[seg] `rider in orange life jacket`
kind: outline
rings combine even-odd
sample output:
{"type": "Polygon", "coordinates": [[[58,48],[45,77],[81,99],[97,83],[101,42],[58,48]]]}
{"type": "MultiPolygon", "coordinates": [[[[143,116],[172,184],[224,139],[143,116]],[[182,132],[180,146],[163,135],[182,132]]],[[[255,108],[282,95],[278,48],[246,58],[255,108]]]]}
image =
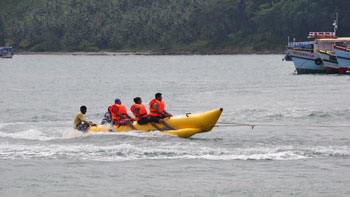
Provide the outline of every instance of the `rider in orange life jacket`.
{"type": "Polygon", "coordinates": [[[135,118],[139,125],[143,125],[148,123],[149,121],[147,112],[145,107],[142,103],[142,101],[140,97],[135,97],[134,100],[135,104],[132,105],[130,109],[133,114],[134,114],[135,118]]]}
{"type": "Polygon", "coordinates": [[[116,98],[115,100],[115,104],[113,105],[109,108],[111,112],[113,120],[111,123],[111,128],[113,128],[113,125],[117,125],[120,126],[125,125],[129,126],[132,130],[136,130],[132,123],[133,119],[127,114],[126,108],[123,104],[122,106],[120,99],[116,98]]]}
{"type": "Polygon", "coordinates": [[[153,122],[160,123],[173,130],[177,130],[177,128],[167,123],[164,119],[168,117],[171,117],[172,115],[166,111],[165,111],[164,107],[165,107],[164,103],[162,100],[162,94],[160,93],[156,93],[155,95],[155,99],[152,99],[149,104],[150,108],[150,122],[153,122]]]}
{"type": "Polygon", "coordinates": [[[150,121],[149,116],[145,107],[142,103],[142,99],[139,97],[135,97],[134,100],[135,104],[132,105],[130,109],[133,114],[134,114],[135,118],[135,119],[139,125],[143,125],[149,123],[158,130],[161,131],[161,127],[160,129],[155,123],[151,122],[150,121]]]}

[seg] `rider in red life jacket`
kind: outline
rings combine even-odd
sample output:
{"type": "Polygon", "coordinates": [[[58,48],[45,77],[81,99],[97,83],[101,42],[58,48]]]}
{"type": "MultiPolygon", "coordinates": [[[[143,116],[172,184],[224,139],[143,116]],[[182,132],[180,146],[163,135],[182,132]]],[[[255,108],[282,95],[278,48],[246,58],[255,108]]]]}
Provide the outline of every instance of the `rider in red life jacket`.
{"type": "Polygon", "coordinates": [[[113,128],[113,125],[117,125],[120,126],[125,125],[129,126],[132,130],[136,130],[137,129],[133,126],[132,121],[133,120],[127,113],[126,108],[123,104],[122,106],[120,99],[116,98],[115,100],[115,104],[109,107],[109,111],[111,112],[112,117],[111,128],[113,128]]]}
{"type": "Polygon", "coordinates": [[[164,103],[162,100],[162,94],[160,93],[156,93],[155,95],[155,99],[152,99],[149,104],[150,114],[149,112],[150,118],[150,122],[153,122],[160,123],[173,130],[177,130],[177,128],[167,123],[164,119],[168,117],[171,117],[172,115],[166,111],[165,111],[164,107],[165,107],[164,103]]]}

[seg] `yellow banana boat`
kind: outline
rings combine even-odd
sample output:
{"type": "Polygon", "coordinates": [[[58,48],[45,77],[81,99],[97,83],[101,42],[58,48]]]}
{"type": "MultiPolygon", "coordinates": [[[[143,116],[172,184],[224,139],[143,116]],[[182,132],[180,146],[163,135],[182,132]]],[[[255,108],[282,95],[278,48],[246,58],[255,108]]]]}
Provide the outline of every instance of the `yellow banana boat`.
{"type": "MultiPolygon", "coordinates": [[[[165,119],[169,124],[175,126],[179,130],[166,130],[161,132],[176,135],[183,138],[188,138],[195,134],[203,132],[207,132],[211,130],[215,125],[221,115],[223,108],[217,109],[201,113],[193,113],[195,114],[188,113],[184,115],[180,116],[175,116],[165,119]]],[[[157,130],[150,124],[140,125],[135,121],[133,124],[137,130],[143,130],[147,132],[157,130]]],[[[111,126],[99,125],[91,127],[88,131],[91,132],[108,132],[111,126]]],[[[131,131],[130,127],[126,126],[114,126],[114,131],[118,132],[122,132],[131,131]]],[[[157,124],[161,128],[165,126],[161,124],[157,124]]]]}

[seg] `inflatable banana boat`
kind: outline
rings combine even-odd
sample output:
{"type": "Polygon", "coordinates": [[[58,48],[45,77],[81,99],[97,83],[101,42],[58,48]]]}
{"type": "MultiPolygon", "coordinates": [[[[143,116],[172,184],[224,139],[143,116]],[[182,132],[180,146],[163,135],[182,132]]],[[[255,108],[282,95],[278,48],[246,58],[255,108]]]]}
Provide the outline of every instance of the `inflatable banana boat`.
{"type": "MultiPolygon", "coordinates": [[[[211,130],[215,125],[219,118],[223,110],[222,108],[217,109],[201,113],[193,113],[195,114],[188,113],[184,115],[180,116],[175,116],[165,119],[169,124],[175,126],[179,130],[167,130],[161,131],[164,133],[176,135],[183,138],[188,138],[195,134],[203,132],[207,132],[211,130]]],[[[157,130],[150,124],[140,125],[135,121],[133,124],[137,130],[143,130],[147,132],[157,130]]],[[[110,126],[100,125],[91,127],[88,131],[91,132],[110,132],[110,126]]],[[[118,132],[122,132],[131,131],[130,127],[126,126],[118,126],[120,127],[114,125],[114,131],[118,132]]],[[[164,125],[158,124],[159,128],[164,128],[164,125]]]]}

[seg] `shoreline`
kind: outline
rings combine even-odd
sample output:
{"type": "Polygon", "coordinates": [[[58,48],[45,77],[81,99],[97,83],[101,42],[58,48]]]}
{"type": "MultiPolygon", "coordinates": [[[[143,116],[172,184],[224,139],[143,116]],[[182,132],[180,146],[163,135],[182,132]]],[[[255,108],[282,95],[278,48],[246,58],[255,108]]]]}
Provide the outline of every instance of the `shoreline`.
{"type": "Polygon", "coordinates": [[[95,52],[37,52],[21,51],[17,51],[19,52],[15,52],[15,54],[22,55],[64,55],[83,56],[118,56],[135,55],[157,55],[156,53],[150,52],[107,52],[103,51],[95,52]]]}
{"type": "Polygon", "coordinates": [[[160,52],[150,51],[128,52],[110,52],[106,51],[90,52],[39,52],[21,51],[17,51],[19,52],[14,52],[15,55],[63,55],[84,56],[118,56],[139,55],[145,55],[143,56],[150,55],[259,55],[280,54],[284,54],[283,52],[279,51],[258,51],[252,52],[254,51],[246,52],[248,51],[243,51],[239,54],[238,51],[232,52],[217,52],[205,53],[201,52],[181,51],[160,52]]]}

